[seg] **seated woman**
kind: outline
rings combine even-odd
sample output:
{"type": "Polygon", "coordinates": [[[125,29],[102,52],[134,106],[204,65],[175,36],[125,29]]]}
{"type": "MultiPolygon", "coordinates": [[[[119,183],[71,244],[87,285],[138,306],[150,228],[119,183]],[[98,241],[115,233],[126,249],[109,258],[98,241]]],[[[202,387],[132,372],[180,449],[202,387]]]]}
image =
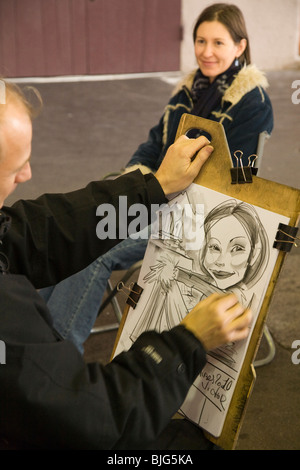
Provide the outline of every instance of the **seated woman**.
{"type": "MultiPolygon", "coordinates": [[[[125,171],[131,171],[138,168],[143,172],[154,172],[159,168],[168,148],[174,141],[181,116],[188,113],[219,122],[223,125],[234,165],[237,163],[233,155],[236,150],[242,150],[244,159],[243,164],[247,165],[249,156],[256,153],[259,134],[265,130],[270,134],[273,128],[273,115],[271,102],[265,90],[268,85],[266,77],[255,65],[251,64],[249,40],[243,16],[239,8],[234,5],[219,3],[207,7],[197,19],[193,32],[194,49],[198,68],[186,77],[175,90],[158,124],[150,130],[148,140],[140,145],[128,163],[125,171]]],[[[120,269],[127,269],[134,263],[143,258],[147,244],[147,231],[143,231],[139,237],[129,238],[121,242],[107,253],[98,259],[83,271],[55,286],[41,291],[53,315],[54,325],[63,337],[72,340],[81,352],[83,350],[83,343],[89,335],[98,313],[99,307],[112,271],[120,269]]]]}

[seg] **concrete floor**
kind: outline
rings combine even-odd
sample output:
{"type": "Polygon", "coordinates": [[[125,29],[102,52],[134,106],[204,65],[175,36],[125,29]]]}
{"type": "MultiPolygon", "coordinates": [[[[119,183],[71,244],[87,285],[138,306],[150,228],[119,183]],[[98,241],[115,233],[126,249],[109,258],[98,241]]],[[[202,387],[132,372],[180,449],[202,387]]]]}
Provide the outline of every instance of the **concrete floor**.
{"type": "MultiPolygon", "coordinates": [[[[32,159],[33,181],[19,187],[9,199],[9,204],[19,198],[33,198],[44,192],[63,192],[75,189],[87,184],[90,180],[99,179],[109,172],[120,169],[128,160],[140,142],[146,139],[148,131],[158,120],[173,88],[170,77],[149,77],[109,81],[99,81],[68,83],[36,83],[36,88],[40,91],[44,101],[43,113],[35,120],[32,159]]],[[[300,450],[300,409],[299,402],[300,380],[300,366],[292,363],[291,356],[294,351],[291,347],[294,340],[300,340],[300,279],[299,274],[300,248],[293,248],[287,257],[275,290],[268,317],[268,325],[276,344],[276,356],[270,364],[257,369],[257,378],[237,445],[238,450],[300,450]]],[[[260,172],[261,177],[298,188],[300,179],[300,149],[299,130],[300,104],[292,104],[292,81],[299,79],[299,71],[294,70],[268,72],[268,77],[270,84],[269,93],[274,107],[275,127],[272,137],[265,147],[265,153],[260,172]]],[[[113,345],[116,331],[92,336],[86,343],[86,360],[108,361],[113,345]]],[[[113,321],[111,309],[107,309],[97,321],[104,323],[113,321]]],[[[266,343],[263,338],[257,357],[264,357],[267,351],[266,343]]],[[[125,304],[122,294],[118,294],[121,304],[125,304]]]]}

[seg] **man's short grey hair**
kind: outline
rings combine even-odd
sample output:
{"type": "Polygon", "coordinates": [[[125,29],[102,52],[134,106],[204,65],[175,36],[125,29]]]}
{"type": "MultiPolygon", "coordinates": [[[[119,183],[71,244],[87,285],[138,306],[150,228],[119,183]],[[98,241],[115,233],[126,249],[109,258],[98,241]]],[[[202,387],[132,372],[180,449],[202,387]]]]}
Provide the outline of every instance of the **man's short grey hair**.
{"type": "MultiPolygon", "coordinates": [[[[21,106],[28,115],[31,120],[35,118],[39,113],[42,107],[42,99],[38,90],[31,86],[27,86],[22,89],[16,84],[12,82],[6,80],[0,79],[1,87],[0,115],[0,138],[1,136],[1,125],[5,119],[5,116],[8,105],[13,104],[17,106],[21,106]]],[[[2,154],[1,143],[1,137],[0,140],[0,159],[2,154]]]]}
{"type": "Polygon", "coordinates": [[[6,106],[11,103],[19,104],[24,107],[25,110],[28,114],[31,119],[35,118],[39,113],[42,107],[42,99],[40,94],[38,90],[31,86],[27,86],[23,88],[20,87],[15,83],[2,79],[0,79],[1,85],[1,93],[2,99],[0,103],[0,124],[5,115],[6,106]]]}

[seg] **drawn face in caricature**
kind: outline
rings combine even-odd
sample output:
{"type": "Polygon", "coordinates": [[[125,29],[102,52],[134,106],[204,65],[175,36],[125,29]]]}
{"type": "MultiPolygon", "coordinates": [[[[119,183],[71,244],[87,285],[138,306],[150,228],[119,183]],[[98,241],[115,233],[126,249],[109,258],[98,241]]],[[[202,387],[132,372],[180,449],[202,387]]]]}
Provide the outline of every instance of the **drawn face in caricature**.
{"type": "Polygon", "coordinates": [[[206,250],[204,258],[204,267],[214,279],[219,288],[225,289],[242,281],[246,271],[251,250],[250,242],[247,234],[240,222],[232,215],[231,215],[216,222],[211,228],[206,235],[207,239],[206,246],[206,250]]]}

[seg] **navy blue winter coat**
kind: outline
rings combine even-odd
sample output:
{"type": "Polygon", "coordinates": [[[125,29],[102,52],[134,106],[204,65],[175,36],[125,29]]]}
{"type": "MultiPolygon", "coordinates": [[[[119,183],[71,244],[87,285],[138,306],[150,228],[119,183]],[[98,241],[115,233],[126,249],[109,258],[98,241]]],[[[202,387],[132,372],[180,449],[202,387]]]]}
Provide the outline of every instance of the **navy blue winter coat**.
{"type": "MultiPolygon", "coordinates": [[[[234,166],[238,163],[233,155],[236,150],[241,150],[243,154],[243,164],[247,165],[249,156],[256,153],[257,149],[259,134],[264,131],[271,135],[273,127],[273,114],[271,102],[265,90],[269,86],[266,77],[255,65],[249,65],[242,68],[224,94],[219,108],[212,111],[208,118],[221,123],[224,127],[234,166]]],[[[139,146],[128,163],[126,167],[138,166],[144,173],[148,169],[157,170],[169,147],[174,141],[181,116],[192,111],[194,105],[191,94],[191,89],[196,70],[184,79],[176,89],[167,106],[158,124],[151,129],[147,141],[139,146]]]]}

